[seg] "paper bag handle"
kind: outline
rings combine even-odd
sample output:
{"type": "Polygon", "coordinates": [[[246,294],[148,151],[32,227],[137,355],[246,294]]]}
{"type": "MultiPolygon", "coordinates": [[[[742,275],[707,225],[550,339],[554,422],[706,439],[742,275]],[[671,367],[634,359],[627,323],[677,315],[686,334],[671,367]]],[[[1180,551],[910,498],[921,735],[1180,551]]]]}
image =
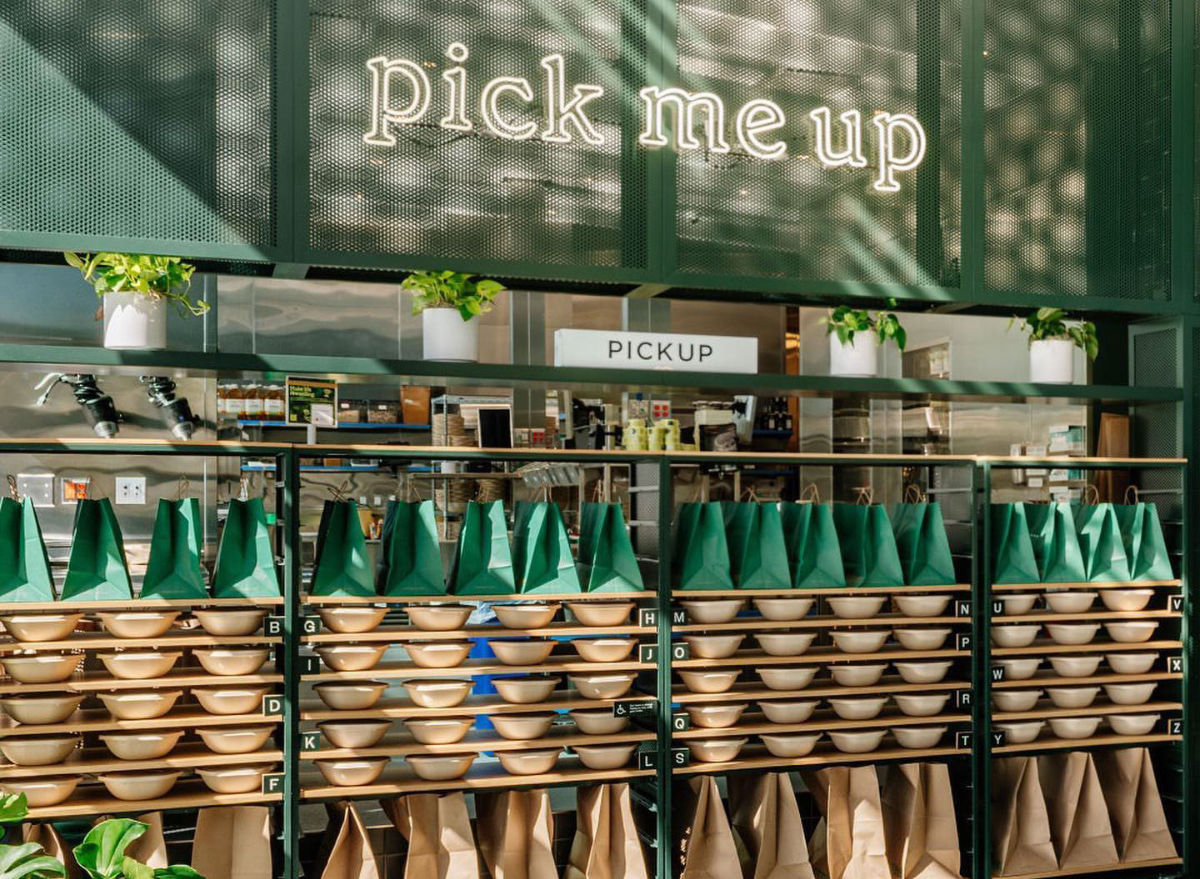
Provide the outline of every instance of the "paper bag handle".
{"type": "Polygon", "coordinates": [[[6,477],[10,495],[13,500],[20,503],[22,499],[18,491],[16,478],[10,474],[6,477]]]}
{"type": "Polygon", "coordinates": [[[798,500],[799,503],[820,503],[820,498],[818,486],[814,483],[809,483],[801,493],[798,500]]]}
{"type": "Polygon", "coordinates": [[[911,504],[928,503],[928,496],[923,492],[920,486],[915,483],[910,483],[905,489],[903,499],[905,504],[911,504]]]}
{"type": "Polygon", "coordinates": [[[855,505],[870,505],[873,501],[873,489],[867,486],[853,488],[856,494],[855,505]]]}
{"type": "Polygon", "coordinates": [[[1135,504],[1140,502],[1139,497],[1139,491],[1136,485],[1131,484],[1126,488],[1123,501],[1124,504],[1135,504]],[[1130,499],[1132,493],[1132,502],[1130,499]]]}
{"type": "Polygon", "coordinates": [[[1100,503],[1100,494],[1098,488],[1093,484],[1089,483],[1084,487],[1083,494],[1083,503],[1090,505],[1095,505],[1100,503]]]}

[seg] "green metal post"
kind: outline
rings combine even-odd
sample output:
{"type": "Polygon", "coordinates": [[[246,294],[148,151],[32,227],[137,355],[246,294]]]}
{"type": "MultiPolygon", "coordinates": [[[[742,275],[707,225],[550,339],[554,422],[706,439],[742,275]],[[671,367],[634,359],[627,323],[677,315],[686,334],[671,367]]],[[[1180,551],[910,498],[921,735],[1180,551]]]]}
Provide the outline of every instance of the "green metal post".
{"type": "Polygon", "coordinates": [[[672,582],[671,529],[674,508],[673,489],[673,470],[670,460],[665,457],[659,460],[659,496],[658,635],[657,689],[659,709],[658,720],[657,787],[658,791],[657,814],[657,876],[661,879],[671,879],[673,867],[672,808],[671,722],[672,688],[671,653],[671,586],[672,582]]]}
{"type": "Polygon", "coordinates": [[[299,819],[300,782],[299,739],[299,665],[301,568],[299,525],[300,483],[299,457],[294,449],[276,457],[276,476],[283,479],[283,574],[285,603],[284,622],[284,712],[283,721],[284,743],[283,860],[282,879],[296,879],[300,876],[299,847],[301,831],[299,819]]]}
{"type": "Polygon", "coordinates": [[[973,563],[976,599],[974,613],[972,664],[974,673],[973,684],[976,700],[974,717],[973,756],[975,767],[975,804],[974,809],[975,857],[975,876],[984,879],[991,876],[991,730],[990,719],[991,707],[990,629],[992,612],[991,565],[991,505],[992,471],[990,463],[983,462],[981,471],[973,467],[973,490],[978,477],[982,475],[982,495],[972,495],[978,505],[974,519],[977,527],[982,524],[976,542],[979,551],[973,563]]]}

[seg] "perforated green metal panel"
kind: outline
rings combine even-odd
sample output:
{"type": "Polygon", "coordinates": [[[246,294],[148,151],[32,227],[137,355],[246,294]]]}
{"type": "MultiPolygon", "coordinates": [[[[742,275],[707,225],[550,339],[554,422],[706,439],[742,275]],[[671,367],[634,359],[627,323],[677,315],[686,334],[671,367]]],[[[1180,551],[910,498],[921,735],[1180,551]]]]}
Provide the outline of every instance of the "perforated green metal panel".
{"type": "MultiPolygon", "coordinates": [[[[310,214],[307,244],[319,254],[347,258],[418,254],[434,258],[568,266],[641,268],[647,265],[645,157],[635,148],[636,86],[645,79],[646,17],[641,0],[546,0],[511,2],[482,0],[313,0],[310,9],[310,214]],[[526,140],[505,139],[489,131],[480,119],[480,90],[495,77],[521,77],[530,83],[535,99],[527,105],[509,96],[501,107],[508,124],[545,123],[544,71],[538,61],[557,52],[564,57],[568,88],[580,83],[600,85],[606,94],[588,104],[589,115],[605,143],[590,146],[571,129],[573,143],[547,143],[538,135],[526,140]],[[428,73],[431,97],[427,115],[417,124],[389,128],[397,142],[387,147],[363,142],[371,123],[371,77],[364,63],[376,56],[417,61],[428,73]],[[448,130],[439,124],[451,105],[444,73],[455,66],[445,52],[456,42],[466,46],[466,111],[472,130],[448,130]]],[[[395,104],[406,104],[413,89],[397,79],[395,104]]]]}
{"type": "Polygon", "coordinates": [[[1124,299],[1168,300],[1170,292],[1170,61],[1171,21],[1169,0],[992,0],[986,4],[985,113],[986,194],[985,281],[989,289],[1124,299]]]}
{"type": "Polygon", "coordinates": [[[767,98],[780,104],[789,123],[773,136],[787,140],[788,156],[775,162],[751,158],[730,134],[732,152],[692,151],[681,153],[677,168],[677,243],[679,273],[958,286],[960,253],[961,77],[961,20],[958,0],[880,0],[870,3],[833,3],[816,0],[700,0],[677,3],[678,81],[688,91],[708,90],[723,98],[731,126],[738,109],[750,99],[767,98]],[[898,175],[900,192],[877,192],[878,158],[873,116],[880,111],[914,114],[927,132],[928,150],[919,170],[898,175]],[[815,156],[810,110],[829,106],[835,125],[834,148],[844,146],[840,114],[854,109],[862,113],[865,168],[825,167],[815,156]]]}
{"type": "Polygon", "coordinates": [[[190,242],[197,246],[239,244],[269,247],[275,244],[274,90],[275,38],[273,4],[264,0],[6,0],[0,7],[0,198],[0,230],[78,236],[97,236],[190,242]]]}

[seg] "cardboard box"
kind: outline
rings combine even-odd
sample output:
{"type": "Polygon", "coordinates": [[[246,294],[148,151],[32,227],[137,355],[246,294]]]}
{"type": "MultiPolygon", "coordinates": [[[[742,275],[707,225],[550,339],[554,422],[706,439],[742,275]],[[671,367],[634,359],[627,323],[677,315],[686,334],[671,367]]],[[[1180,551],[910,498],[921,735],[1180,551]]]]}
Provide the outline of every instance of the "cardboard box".
{"type": "Polygon", "coordinates": [[[402,422],[406,424],[419,425],[431,423],[431,389],[427,387],[403,387],[401,394],[401,408],[402,422]]]}

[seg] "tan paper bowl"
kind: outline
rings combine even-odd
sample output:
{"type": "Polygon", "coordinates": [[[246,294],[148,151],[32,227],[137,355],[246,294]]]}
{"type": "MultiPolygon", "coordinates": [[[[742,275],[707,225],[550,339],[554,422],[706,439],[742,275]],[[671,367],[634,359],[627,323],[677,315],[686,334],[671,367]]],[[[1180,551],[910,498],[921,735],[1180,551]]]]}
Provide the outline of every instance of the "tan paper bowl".
{"type": "Polygon", "coordinates": [[[181,770],[150,770],[146,771],[113,772],[99,775],[98,778],[114,798],[126,801],[143,801],[157,799],[164,796],[171,791],[181,775],[181,770]]]}
{"type": "Polygon", "coordinates": [[[274,730],[273,726],[249,726],[245,727],[230,727],[198,728],[197,732],[205,745],[210,751],[220,754],[245,754],[260,750],[269,740],[274,730]]]}
{"type": "Polygon", "coordinates": [[[1036,740],[1045,725],[1045,721],[1038,720],[1032,721],[997,723],[993,725],[1005,734],[1005,744],[1026,744],[1036,740]]]}
{"type": "Polygon", "coordinates": [[[119,720],[150,719],[161,717],[168,713],[182,695],[182,690],[161,690],[128,690],[97,694],[112,717],[119,720]]]}
{"type": "Polygon", "coordinates": [[[454,744],[461,741],[473,726],[474,717],[446,717],[445,718],[409,719],[404,721],[405,726],[418,743],[428,745],[454,744]]]}
{"type": "Polygon", "coordinates": [[[897,661],[892,664],[905,682],[914,684],[927,683],[937,683],[942,681],[948,673],[953,664],[951,660],[934,660],[930,661],[897,661]]]}
{"type": "Polygon", "coordinates": [[[473,682],[469,679],[431,679],[427,680],[412,680],[403,682],[403,686],[412,702],[422,708],[446,708],[455,707],[463,703],[472,692],[473,682]]]}
{"type": "Polygon", "coordinates": [[[206,786],[215,793],[228,794],[246,793],[261,790],[263,776],[273,768],[268,765],[255,765],[251,766],[206,768],[197,768],[197,772],[206,786]]]}
{"type": "Polygon", "coordinates": [[[615,735],[625,730],[630,722],[628,717],[618,717],[614,716],[611,709],[574,709],[569,712],[579,732],[585,735],[615,735]]]}
{"type": "Polygon", "coordinates": [[[840,686],[849,687],[862,687],[875,685],[882,677],[887,667],[887,663],[865,663],[850,665],[835,665],[830,667],[830,673],[832,680],[840,686]]]}
{"type": "Polygon", "coordinates": [[[266,648],[198,648],[193,650],[193,654],[209,674],[220,676],[231,676],[252,675],[258,673],[270,657],[270,650],[266,648]]]}
{"type": "Polygon", "coordinates": [[[1092,606],[1097,596],[1097,592],[1046,592],[1045,599],[1048,608],[1055,613],[1068,614],[1077,614],[1086,613],[1092,606]]]}
{"type": "Polygon", "coordinates": [[[748,738],[738,738],[693,740],[688,740],[687,745],[694,761],[705,763],[716,763],[729,762],[736,759],[742,749],[747,744],[748,738]]]}
{"type": "Polygon", "coordinates": [[[459,666],[467,659],[472,645],[468,642],[408,642],[405,646],[410,658],[415,665],[422,668],[451,668],[459,666]]]}
{"type": "Polygon", "coordinates": [[[529,741],[541,738],[548,733],[557,715],[552,713],[521,714],[496,714],[491,717],[491,721],[496,731],[505,739],[520,741],[529,741]]]}
{"type": "Polygon", "coordinates": [[[236,637],[252,635],[260,631],[268,611],[257,609],[223,608],[224,609],[198,609],[192,612],[203,630],[210,635],[220,637],[236,637]]]}
{"type": "Polygon", "coordinates": [[[808,614],[816,600],[812,598],[788,598],[754,598],[752,602],[764,619],[772,621],[798,621],[808,614]]]}
{"type": "Polygon", "coordinates": [[[685,710],[689,716],[692,724],[696,727],[714,729],[728,728],[735,725],[748,707],[748,703],[718,703],[710,705],[684,705],[685,710]]]}
{"type": "Polygon", "coordinates": [[[882,741],[885,734],[885,730],[857,730],[855,731],[832,731],[828,733],[835,747],[839,752],[856,754],[872,752],[878,748],[882,741]]]}
{"type": "Polygon", "coordinates": [[[804,654],[812,644],[816,636],[815,632],[784,632],[780,633],[755,633],[755,640],[767,655],[778,656],[795,656],[804,654]]]}
{"type": "Polygon", "coordinates": [[[560,748],[522,751],[500,751],[495,753],[503,769],[511,775],[537,775],[552,772],[562,752],[560,748]]]}
{"type": "Polygon", "coordinates": [[[1152,589],[1106,589],[1101,591],[1100,596],[1106,609],[1115,612],[1133,612],[1145,609],[1149,604],[1156,591],[1152,589]]]}
{"type": "Polygon", "coordinates": [[[635,605],[634,601],[588,601],[586,602],[568,602],[567,606],[570,611],[582,625],[590,627],[611,627],[627,623],[629,616],[635,605]]]}
{"type": "Polygon", "coordinates": [[[598,700],[608,700],[621,698],[630,690],[636,677],[635,673],[613,673],[611,674],[592,674],[570,675],[570,681],[585,699],[598,700]]]}
{"type": "Polygon", "coordinates": [[[819,703],[819,700],[765,700],[758,703],[764,715],[769,722],[780,724],[792,724],[805,722],[810,719],[819,703]]]}
{"type": "Polygon", "coordinates": [[[391,720],[362,719],[364,720],[329,721],[318,723],[317,726],[326,740],[334,747],[345,749],[363,749],[375,746],[391,728],[391,720]]]}
{"type": "Polygon", "coordinates": [[[1105,655],[1105,660],[1114,673],[1121,674],[1143,674],[1149,672],[1160,655],[1156,653],[1140,653],[1130,652],[1128,653],[1110,653],[1105,655]]]}
{"type": "Polygon", "coordinates": [[[789,691],[800,690],[808,686],[814,680],[817,670],[817,665],[803,666],[762,667],[754,669],[766,688],[777,691],[789,691]]]}
{"type": "Polygon", "coordinates": [[[993,665],[1004,669],[1004,680],[1025,680],[1033,678],[1041,662],[1041,657],[1023,657],[1019,658],[1005,658],[994,660],[993,665]]]}
{"type": "Polygon", "coordinates": [[[845,720],[869,720],[879,716],[887,702],[887,696],[866,696],[864,697],[833,697],[828,700],[831,707],[838,717],[845,720]]]}
{"type": "Polygon", "coordinates": [[[882,610],[887,600],[885,597],[867,596],[844,596],[828,598],[828,603],[835,616],[842,619],[868,619],[877,616],[882,610]]]}
{"type": "Polygon", "coordinates": [[[993,644],[1000,647],[1009,648],[1030,646],[1037,638],[1041,630],[1041,626],[1037,624],[1018,624],[1014,625],[1000,625],[992,626],[990,632],[993,644]]]}
{"type": "Polygon", "coordinates": [[[179,651],[129,651],[116,653],[100,653],[99,657],[109,672],[114,678],[136,680],[156,679],[165,676],[174,666],[182,655],[179,651]]]}
{"type": "Polygon", "coordinates": [[[322,621],[322,625],[333,633],[348,634],[358,634],[374,631],[382,622],[388,611],[388,607],[346,607],[342,608],[320,607],[317,611],[322,621]]]}
{"type": "Polygon", "coordinates": [[[165,757],[172,751],[183,734],[183,730],[163,731],[114,732],[101,734],[99,737],[114,756],[122,760],[153,760],[165,757]]]}
{"type": "Polygon", "coordinates": [[[194,688],[189,692],[196,698],[203,710],[210,714],[224,716],[254,713],[261,713],[262,698],[270,692],[268,685],[258,687],[228,687],[194,688]]]}
{"type": "Polygon", "coordinates": [[[476,755],[471,753],[465,754],[433,755],[411,755],[404,758],[418,778],[431,781],[444,781],[458,779],[465,775],[471,766],[476,755]]]}
{"type": "Polygon", "coordinates": [[[637,744],[626,744],[578,745],[573,746],[573,750],[579,757],[582,764],[587,768],[600,771],[612,771],[626,766],[629,762],[637,748],[637,744]]]}
{"type": "Polygon", "coordinates": [[[1122,705],[1139,705],[1144,704],[1150,700],[1157,686],[1156,682],[1105,684],[1104,689],[1107,697],[1113,704],[1122,705]]]}
{"type": "Polygon", "coordinates": [[[63,655],[50,653],[48,654],[28,654],[12,655],[0,658],[0,663],[11,677],[19,683],[37,684],[63,682],[73,675],[84,658],[82,654],[69,654],[63,655]]]}
{"type": "Polygon", "coordinates": [[[1061,739],[1085,739],[1095,735],[1101,721],[1101,717],[1074,717],[1070,718],[1050,718],[1049,722],[1051,729],[1055,736],[1061,739]]]}
{"type": "Polygon", "coordinates": [[[60,804],[69,798],[82,779],[77,776],[55,776],[41,779],[16,779],[0,782],[0,790],[7,794],[25,794],[28,807],[32,809],[52,806],[60,804]]]}
{"type": "Polygon", "coordinates": [[[941,649],[951,632],[949,628],[934,627],[922,628],[895,628],[894,633],[895,637],[906,650],[916,651],[941,649]]]}
{"type": "Polygon", "coordinates": [[[317,647],[316,651],[326,666],[335,671],[362,671],[374,668],[379,662],[388,648],[388,644],[381,644],[332,645],[317,647]]]}
{"type": "Polygon", "coordinates": [[[1039,596],[1035,593],[1016,593],[1012,594],[1004,594],[993,597],[1003,604],[1003,616],[1019,616],[1029,613],[1033,608],[1039,596]]]}
{"type": "Polygon", "coordinates": [[[131,639],[140,638],[156,638],[167,633],[181,612],[175,611],[122,611],[118,612],[99,612],[98,615],[103,624],[105,630],[119,638],[131,639]]]}
{"type": "Polygon", "coordinates": [[[331,710],[365,710],[375,705],[387,687],[387,683],[375,681],[334,681],[315,684],[314,689],[319,697],[331,710]]]}
{"type": "Polygon", "coordinates": [[[557,613],[559,608],[557,603],[524,603],[520,604],[493,604],[492,609],[503,628],[520,630],[544,628],[549,625],[557,613]]]}
{"type": "Polygon", "coordinates": [[[821,737],[821,733],[801,733],[769,734],[765,733],[760,735],[761,740],[770,754],[779,758],[796,758],[806,756],[812,752],[821,737]]]}
{"type": "Polygon", "coordinates": [[[0,616],[0,621],[17,642],[41,642],[62,640],[70,636],[75,629],[77,623],[83,617],[83,613],[49,613],[45,614],[21,614],[0,616]]]}
{"type": "Polygon", "coordinates": [[[377,780],[390,761],[389,757],[372,757],[323,760],[315,760],[317,767],[330,786],[340,787],[354,787],[368,785],[377,780]]]}
{"type": "Polygon", "coordinates": [[[892,732],[899,746],[906,749],[930,749],[938,746],[947,731],[948,727],[944,726],[922,726],[918,727],[893,727],[892,732]]]}
{"type": "Polygon", "coordinates": [[[685,610],[690,621],[699,624],[720,624],[732,622],[747,603],[745,599],[702,599],[700,600],[683,600],[679,603],[685,610]]]}
{"type": "Polygon", "coordinates": [[[1158,625],[1156,621],[1125,621],[1104,623],[1104,626],[1110,637],[1114,642],[1123,643],[1144,643],[1151,639],[1158,625]]]}
{"type": "Polygon", "coordinates": [[[895,596],[895,602],[901,614],[907,617],[937,617],[943,615],[952,597],[945,595],[912,595],[910,596],[895,596]]]}
{"type": "Polygon", "coordinates": [[[502,699],[511,704],[530,704],[542,702],[550,697],[561,681],[558,677],[516,677],[512,678],[495,678],[492,682],[502,699]]]}
{"type": "Polygon", "coordinates": [[[1043,691],[1032,687],[1031,689],[997,690],[992,690],[992,700],[995,710],[1003,712],[1022,712],[1032,710],[1037,703],[1043,691]]]}
{"type": "Polygon", "coordinates": [[[1056,675],[1069,678],[1080,677],[1089,677],[1098,671],[1100,656],[1080,655],[1065,655],[1063,656],[1051,656],[1047,658],[1056,675]]]}
{"type": "Polygon", "coordinates": [[[859,630],[833,631],[831,636],[837,649],[843,653],[856,654],[866,654],[878,652],[885,644],[890,634],[890,630],[871,630],[867,631],[859,630]]]}
{"type": "Polygon", "coordinates": [[[1118,714],[1108,715],[1106,719],[1113,733],[1118,735],[1135,736],[1144,736],[1150,734],[1160,719],[1160,714],[1154,713],[1152,714],[1118,714]]]}
{"type": "Polygon", "coordinates": [[[637,643],[633,638],[584,638],[574,640],[570,642],[581,658],[586,662],[599,663],[610,663],[624,661],[630,655],[637,643]]]}
{"type": "Polygon", "coordinates": [[[18,766],[38,767],[61,763],[69,757],[79,744],[80,735],[39,735],[26,737],[13,737],[0,739],[0,751],[12,763],[18,766]]]}
{"type": "Polygon", "coordinates": [[[690,692],[698,694],[713,694],[725,692],[732,688],[740,672],[736,670],[728,671],[698,671],[680,670],[678,673],[684,684],[690,692]]]}
{"type": "Polygon", "coordinates": [[[1046,630],[1053,643],[1064,645],[1081,645],[1091,643],[1099,629],[1099,625],[1094,623],[1047,623],[1046,630]]]}
{"type": "Polygon", "coordinates": [[[11,696],[0,698],[0,704],[8,715],[18,723],[30,725],[56,724],[65,721],[76,711],[84,695],[58,694],[19,696],[11,696]]]}
{"type": "Polygon", "coordinates": [[[408,605],[404,608],[413,627],[423,631],[450,631],[459,630],[464,627],[475,608],[469,605],[408,605]]]}
{"type": "Polygon", "coordinates": [[[923,717],[936,715],[944,709],[950,697],[948,693],[934,693],[932,694],[897,694],[893,696],[897,706],[904,715],[914,717],[923,717]]]}
{"type": "Polygon", "coordinates": [[[1048,687],[1046,692],[1055,707],[1063,709],[1073,709],[1086,708],[1094,702],[1100,691],[1100,686],[1081,686],[1077,687],[1048,687]]]}
{"type": "Polygon", "coordinates": [[[503,664],[515,666],[530,665],[538,665],[547,659],[552,651],[556,642],[544,639],[530,639],[519,641],[493,640],[489,641],[489,645],[495,655],[503,664]]]}

